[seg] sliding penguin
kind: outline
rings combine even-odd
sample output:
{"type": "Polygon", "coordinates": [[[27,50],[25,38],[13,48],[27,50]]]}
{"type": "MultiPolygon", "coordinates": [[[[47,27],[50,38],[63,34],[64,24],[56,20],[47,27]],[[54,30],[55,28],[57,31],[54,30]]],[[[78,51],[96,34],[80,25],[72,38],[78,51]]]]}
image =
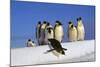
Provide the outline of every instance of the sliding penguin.
{"type": "Polygon", "coordinates": [[[27,43],[27,47],[32,47],[36,46],[34,42],[35,41],[33,41],[30,39],[28,39],[27,43]]]}
{"type": "Polygon", "coordinates": [[[39,40],[40,44],[41,45],[45,45],[46,44],[45,41],[45,31],[47,23],[45,20],[41,26],[41,36],[39,40]]]}
{"type": "Polygon", "coordinates": [[[41,22],[39,21],[36,27],[36,38],[38,42],[39,46],[40,45],[40,41],[39,41],[41,34],[41,22]]]}
{"type": "Polygon", "coordinates": [[[56,21],[56,23],[54,29],[54,38],[60,42],[62,42],[64,34],[63,29],[63,27],[60,21],[56,21]]]}
{"type": "Polygon", "coordinates": [[[60,42],[58,40],[54,39],[48,39],[50,43],[49,45],[50,45],[52,49],[47,51],[48,52],[54,51],[54,50],[58,53],[62,55],[66,55],[65,54],[64,50],[68,50],[62,47],[60,42]]]}
{"type": "Polygon", "coordinates": [[[68,32],[69,35],[68,36],[69,41],[72,42],[77,41],[77,31],[76,27],[72,24],[69,29],[68,32]]]}
{"type": "Polygon", "coordinates": [[[81,17],[77,18],[77,30],[78,36],[78,40],[84,40],[85,36],[85,32],[83,22],[81,17]]]}

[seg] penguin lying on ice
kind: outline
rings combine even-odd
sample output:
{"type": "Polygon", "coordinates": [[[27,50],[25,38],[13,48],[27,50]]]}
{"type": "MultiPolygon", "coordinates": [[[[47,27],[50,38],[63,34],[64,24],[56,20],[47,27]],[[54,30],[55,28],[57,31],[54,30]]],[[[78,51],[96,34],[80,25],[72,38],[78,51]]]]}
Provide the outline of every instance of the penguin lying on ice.
{"type": "Polygon", "coordinates": [[[62,47],[60,42],[58,40],[54,39],[48,39],[49,43],[50,41],[49,47],[50,45],[52,49],[51,50],[47,50],[47,52],[50,52],[55,50],[56,52],[60,54],[65,55],[65,54],[64,50],[68,50],[62,47]]]}
{"type": "Polygon", "coordinates": [[[36,46],[34,42],[35,41],[33,41],[30,39],[28,39],[27,43],[27,47],[32,47],[36,46]]]}

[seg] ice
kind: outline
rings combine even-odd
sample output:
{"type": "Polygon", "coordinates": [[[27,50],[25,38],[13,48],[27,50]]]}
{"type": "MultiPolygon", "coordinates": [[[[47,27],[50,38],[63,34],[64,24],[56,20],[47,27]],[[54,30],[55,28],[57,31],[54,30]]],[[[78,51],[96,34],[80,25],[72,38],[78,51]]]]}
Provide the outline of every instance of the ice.
{"type": "Polygon", "coordinates": [[[65,51],[65,54],[67,55],[60,55],[58,58],[53,52],[55,51],[51,52],[45,54],[46,51],[51,49],[49,47],[48,45],[33,47],[17,48],[12,48],[11,51],[11,66],[15,66],[26,65],[31,65],[44,64],[59,63],[66,63],[64,62],[68,63],[71,62],[75,62],[90,61],[94,61],[95,59],[95,40],[87,40],[83,41],[71,42],[61,43],[63,48],[67,48],[69,50],[65,51]]]}

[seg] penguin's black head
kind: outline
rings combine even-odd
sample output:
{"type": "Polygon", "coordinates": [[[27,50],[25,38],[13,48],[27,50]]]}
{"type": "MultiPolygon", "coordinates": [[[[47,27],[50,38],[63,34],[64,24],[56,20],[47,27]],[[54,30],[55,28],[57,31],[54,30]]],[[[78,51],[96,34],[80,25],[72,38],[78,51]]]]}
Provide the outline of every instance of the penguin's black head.
{"type": "Polygon", "coordinates": [[[31,39],[28,39],[28,41],[31,41],[31,39]]]}
{"type": "Polygon", "coordinates": [[[47,25],[48,26],[51,24],[48,22],[47,25]]]}
{"type": "Polygon", "coordinates": [[[50,27],[46,29],[49,31],[47,32],[51,33],[52,32],[50,31],[54,29],[50,27]]]}
{"type": "Polygon", "coordinates": [[[56,23],[56,24],[61,25],[63,24],[61,22],[57,20],[56,23]]]}
{"type": "Polygon", "coordinates": [[[82,18],[80,17],[76,19],[78,20],[76,21],[82,20],[82,18]]]}
{"type": "Polygon", "coordinates": [[[46,24],[48,22],[44,21],[43,24],[46,24]]]}
{"type": "Polygon", "coordinates": [[[51,43],[55,41],[55,39],[51,38],[47,40],[51,42],[51,43]]]}
{"type": "Polygon", "coordinates": [[[49,39],[47,40],[51,42],[52,39],[49,39]]]}
{"type": "Polygon", "coordinates": [[[81,16],[80,18],[79,16],[79,20],[82,20],[81,16]]]}
{"type": "Polygon", "coordinates": [[[70,22],[69,20],[69,24],[72,24],[71,20],[70,22]]]}
{"type": "Polygon", "coordinates": [[[73,26],[75,25],[71,25],[71,28],[75,27],[73,26]]]}
{"type": "Polygon", "coordinates": [[[64,51],[60,51],[61,54],[64,55],[65,55],[65,52],[64,51]]]}
{"type": "Polygon", "coordinates": [[[40,20],[38,23],[39,24],[41,24],[40,20]]]}
{"type": "Polygon", "coordinates": [[[34,43],[34,41],[31,42],[34,43]]]}

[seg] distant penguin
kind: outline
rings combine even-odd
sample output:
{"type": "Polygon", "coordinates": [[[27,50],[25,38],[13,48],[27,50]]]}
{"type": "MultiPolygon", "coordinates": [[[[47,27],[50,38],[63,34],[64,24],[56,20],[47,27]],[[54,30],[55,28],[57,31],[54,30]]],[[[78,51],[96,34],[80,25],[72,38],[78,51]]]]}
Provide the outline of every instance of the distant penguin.
{"type": "Polygon", "coordinates": [[[48,43],[48,39],[54,38],[54,32],[52,27],[50,26],[51,27],[47,27],[45,31],[45,41],[47,45],[48,43]]]}
{"type": "Polygon", "coordinates": [[[56,21],[56,23],[54,29],[54,38],[60,42],[62,42],[64,34],[63,29],[63,27],[60,21],[56,21]]]}
{"type": "Polygon", "coordinates": [[[68,26],[67,33],[68,39],[69,37],[69,30],[71,27],[71,25],[73,25],[72,21],[69,21],[68,26]]]}
{"type": "Polygon", "coordinates": [[[41,22],[39,21],[36,27],[36,38],[38,42],[39,46],[40,44],[39,39],[41,35],[41,22]]]}
{"type": "Polygon", "coordinates": [[[85,36],[85,31],[82,19],[80,16],[78,19],[77,17],[77,30],[78,36],[78,40],[84,40],[85,36]]]}
{"type": "Polygon", "coordinates": [[[34,42],[35,41],[33,41],[30,39],[28,39],[27,43],[27,47],[32,47],[36,46],[34,42]]]}
{"type": "Polygon", "coordinates": [[[45,20],[41,26],[41,36],[39,40],[40,44],[41,45],[45,45],[46,44],[45,41],[45,31],[47,23],[45,20]]]}
{"type": "Polygon", "coordinates": [[[45,30],[45,44],[48,44],[48,39],[50,38],[54,38],[54,33],[52,25],[48,22],[47,23],[45,30]]]}
{"type": "MultiPolygon", "coordinates": [[[[52,49],[47,51],[48,52],[54,51],[54,50],[59,54],[64,55],[65,55],[65,54],[64,50],[68,50],[62,47],[60,42],[58,40],[54,39],[48,39],[50,43],[49,45],[50,45],[52,49]]],[[[58,56],[59,56],[60,55],[58,55],[58,56]]]]}
{"type": "Polygon", "coordinates": [[[77,31],[76,27],[72,24],[68,30],[68,35],[69,33],[68,38],[71,43],[72,42],[77,41],[77,31]]]}
{"type": "Polygon", "coordinates": [[[47,34],[46,32],[47,35],[48,40],[49,39],[54,38],[54,32],[52,27],[48,27],[50,28],[47,28],[47,34]]]}
{"type": "Polygon", "coordinates": [[[69,21],[69,25],[68,28],[72,27],[70,26],[73,25],[72,21],[69,21]]]}

